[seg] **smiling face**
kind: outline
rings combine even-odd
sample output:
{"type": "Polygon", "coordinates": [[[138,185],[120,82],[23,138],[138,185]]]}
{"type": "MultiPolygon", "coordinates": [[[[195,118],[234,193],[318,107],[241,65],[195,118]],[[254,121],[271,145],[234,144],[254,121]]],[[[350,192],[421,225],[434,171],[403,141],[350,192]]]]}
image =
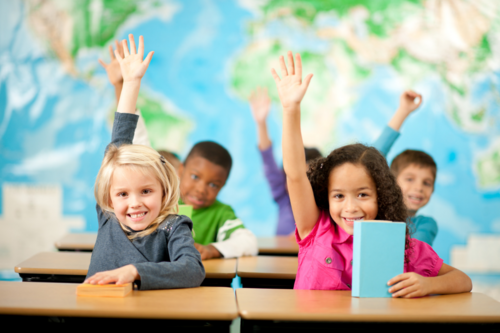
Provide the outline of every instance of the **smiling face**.
{"type": "Polygon", "coordinates": [[[367,172],[364,166],[350,163],[345,163],[333,169],[330,174],[328,187],[329,199],[329,208],[330,214],[334,221],[345,231],[352,236],[353,234],[354,221],[361,220],[373,220],[377,217],[378,210],[377,195],[375,183],[371,177],[367,172]]]}
{"type": "Polygon", "coordinates": [[[399,173],[396,179],[398,184],[401,188],[404,199],[404,202],[410,212],[414,213],[427,204],[434,190],[434,176],[430,167],[424,167],[414,164],[410,164],[399,173]]]}
{"type": "Polygon", "coordinates": [[[227,176],[227,170],[221,166],[217,165],[202,157],[198,156],[193,156],[187,160],[185,165],[180,167],[180,194],[184,203],[188,205],[192,205],[194,209],[198,209],[210,206],[214,203],[219,192],[226,182],[227,176]]]}
{"type": "Polygon", "coordinates": [[[161,208],[163,195],[163,191],[160,182],[152,175],[134,170],[127,167],[119,167],[114,170],[111,181],[110,192],[111,205],[118,220],[123,224],[136,231],[140,231],[146,229],[159,215],[161,208]]]}

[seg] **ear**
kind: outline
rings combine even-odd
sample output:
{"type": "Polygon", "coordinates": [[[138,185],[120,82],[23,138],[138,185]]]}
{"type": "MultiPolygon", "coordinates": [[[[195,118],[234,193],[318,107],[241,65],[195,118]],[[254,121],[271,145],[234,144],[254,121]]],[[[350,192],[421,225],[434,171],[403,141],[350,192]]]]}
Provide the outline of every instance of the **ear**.
{"type": "Polygon", "coordinates": [[[181,177],[184,171],[184,164],[182,163],[180,163],[178,167],[178,173],[179,177],[181,177]]]}
{"type": "Polygon", "coordinates": [[[110,197],[108,197],[108,206],[113,209],[114,209],[114,207],[112,201],[110,197]]]}

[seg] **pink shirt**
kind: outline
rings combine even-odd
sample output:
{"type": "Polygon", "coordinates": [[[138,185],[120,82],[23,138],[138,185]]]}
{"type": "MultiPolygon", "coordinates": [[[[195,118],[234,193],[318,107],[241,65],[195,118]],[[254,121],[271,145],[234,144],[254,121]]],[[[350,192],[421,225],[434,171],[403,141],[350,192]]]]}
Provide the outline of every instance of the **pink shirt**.
{"type": "MultiPolygon", "coordinates": [[[[353,236],[348,234],[336,224],[331,222],[329,214],[325,212],[321,212],[320,216],[313,229],[309,235],[301,240],[296,229],[296,238],[299,246],[298,263],[298,269],[294,289],[323,290],[351,290],[352,272],[353,236]]],[[[410,262],[404,266],[404,272],[414,272],[426,277],[436,277],[443,263],[443,261],[429,245],[416,239],[411,239],[410,262]]]]}

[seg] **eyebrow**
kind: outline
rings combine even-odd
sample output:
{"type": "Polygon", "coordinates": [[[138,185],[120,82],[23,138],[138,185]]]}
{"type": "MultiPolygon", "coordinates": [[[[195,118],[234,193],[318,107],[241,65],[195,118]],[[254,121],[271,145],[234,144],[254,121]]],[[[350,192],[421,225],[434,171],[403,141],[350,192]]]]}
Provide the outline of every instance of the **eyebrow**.
{"type": "MultiPolygon", "coordinates": [[[[365,190],[370,190],[370,188],[365,186],[366,187],[362,187],[355,189],[356,191],[365,190]]],[[[344,190],[341,189],[333,189],[329,192],[340,192],[344,190]]]]}

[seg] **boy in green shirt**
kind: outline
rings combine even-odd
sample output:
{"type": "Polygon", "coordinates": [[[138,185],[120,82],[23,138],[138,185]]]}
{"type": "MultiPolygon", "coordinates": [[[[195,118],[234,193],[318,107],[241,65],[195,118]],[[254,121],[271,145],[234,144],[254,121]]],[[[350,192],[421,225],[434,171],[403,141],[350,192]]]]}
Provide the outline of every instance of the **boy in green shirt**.
{"type": "Polygon", "coordinates": [[[226,182],[232,165],[232,160],[228,151],[216,142],[206,141],[195,144],[179,169],[180,179],[180,204],[193,205],[192,217],[194,234],[195,246],[200,252],[202,259],[206,259],[222,257],[227,258],[237,257],[245,255],[256,255],[258,251],[256,237],[251,231],[245,228],[241,220],[237,218],[231,207],[216,200],[217,195],[226,182]]]}

